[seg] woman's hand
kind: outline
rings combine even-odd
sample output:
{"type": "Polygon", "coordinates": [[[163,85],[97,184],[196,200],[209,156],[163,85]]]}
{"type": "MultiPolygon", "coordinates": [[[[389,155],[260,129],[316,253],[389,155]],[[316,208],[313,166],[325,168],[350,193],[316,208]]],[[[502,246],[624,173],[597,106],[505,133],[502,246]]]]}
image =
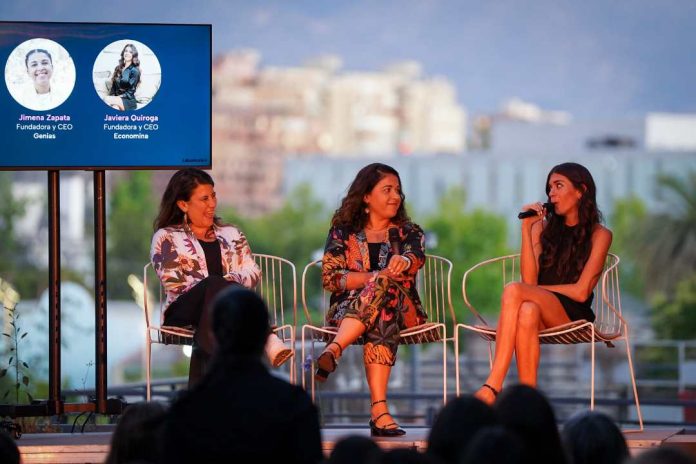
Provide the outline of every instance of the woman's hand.
{"type": "Polygon", "coordinates": [[[530,226],[540,221],[545,217],[546,211],[542,202],[538,202],[534,203],[528,204],[522,206],[521,211],[526,211],[531,210],[536,212],[536,214],[532,216],[522,219],[523,226],[530,226]]]}

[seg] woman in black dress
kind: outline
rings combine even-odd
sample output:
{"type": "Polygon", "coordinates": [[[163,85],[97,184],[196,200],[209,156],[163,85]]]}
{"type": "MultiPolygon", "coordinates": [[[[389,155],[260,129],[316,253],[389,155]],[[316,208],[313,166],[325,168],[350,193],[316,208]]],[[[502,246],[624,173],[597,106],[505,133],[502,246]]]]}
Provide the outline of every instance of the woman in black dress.
{"type": "Polygon", "coordinates": [[[141,72],[137,49],[134,45],[129,43],[124,46],[118,64],[115,69],[113,74],[109,96],[105,96],[105,102],[114,108],[123,111],[137,109],[137,102],[135,96],[135,92],[140,82],[141,72]]]}
{"type": "Polygon", "coordinates": [[[546,191],[549,203],[553,205],[553,211],[546,211],[542,203],[523,205],[522,210],[534,210],[536,215],[522,220],[521,255],[520,259],[521,281],[509,284],[505,287],[501,301],[501,312],[497,332],[495,356],[491,371],[484,385],[474,395],[488,404],[492,403],[502,387],[514,353],[516,358],[520,383],[536,387],[540,352],[539,331],[581,319],[593,321],[594,317],[591,306],[594,295],[593,290],[601,274],[612,239],[612,232],[601,225],[601,214],[596,203],[596,188],[592,176],[586,168],[576,163],[564,163],[554,167],[547,176],[546,191]]]}

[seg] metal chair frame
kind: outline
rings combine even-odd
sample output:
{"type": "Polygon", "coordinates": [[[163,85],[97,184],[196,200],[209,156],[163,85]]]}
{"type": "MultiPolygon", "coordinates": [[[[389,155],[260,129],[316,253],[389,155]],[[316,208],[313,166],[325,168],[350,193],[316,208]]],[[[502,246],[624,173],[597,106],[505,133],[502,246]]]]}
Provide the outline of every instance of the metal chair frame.
{"type": "MultiPolygon", "coordinates": [[[[596,317],[594,322],[582,320],[543,330],[539,334],[540,344],[567,344],[590,343],[591,365],[590,410],[595,408],[595,343],[603,342],[609,347],[614,347],[614,342],[621,341],[625,342],[628,365],[638,419],[640,427],[638,432],[644,429],[629,341],[629,326],[622,313],[618,266],[620,259],[616,254],[608,253],[602,275],[595,290],[599,296],[594,299],[593,307],[596,317]]],[[[464,302],[475,318],[481,324],[473,325],[461,323],[455,326],[455,357],[456,393],[460,396],[460,374],[459,351],[460,329],[465,329],[476,333],[489,342],[489,362],[492,367],[493,353],[492,345],[496,337],[496,328],[489,324],[471,302],[467,293],[467,284],[472,273],[487,266],[498,265],[503,285],[520,280],[520,254],[513,254],[486,260],[475,265],[465,272],[462,281],[462,291],[464,302]]]]}
{"type": "MultiPolygon", "coordinates": [[[[433,255],[427,255],[425,264],[418,274],[416,282],[420,297],[429,320],[421,325],[401,331],[401,337],[400,344],[435,343],[442,343],[443,394],[443,405],[447,400],[447,354],[446,345],[447,341],[454,342],[453,338],[447,338],[447,317],[451,320],[454,326],[456,320],[451,297],[451,285],[452,263],[445,258],[433,255]]],[[[301,342],[302,350],[302,360],[306,359],[306,351],[307,341],[311,341],[312,355],[314,352],[314,345],[316,341],[327,343],[333,339],[338,331],[337,327],[314,324],[311,317],[307,296],[307,274],[313,267],[321,265],[322,260],[315,260],[306,265],[302,274],[302,302],[305,315],[308,322],[302,326],[301,342]]],[[[319,306],[324,321],[329,306],[329,297],[330,293],[322,289],[319,306]]],[[[310,390],[313,401],[315,397],[315,382],[313,374],[315,369],[315,361],[313,355],[309,362],[310,390]]],[[[307,390],[306,372],[302,374],[302,386],[307,390]]],[[[354,344],[362,344],[362,340],[358,339],[354,344]]]]}

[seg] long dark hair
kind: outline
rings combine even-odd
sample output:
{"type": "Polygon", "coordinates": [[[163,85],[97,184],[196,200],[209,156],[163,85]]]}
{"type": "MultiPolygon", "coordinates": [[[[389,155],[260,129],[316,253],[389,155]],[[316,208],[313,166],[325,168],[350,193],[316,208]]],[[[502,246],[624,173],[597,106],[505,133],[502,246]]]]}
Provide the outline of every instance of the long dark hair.
{"type": "MultiPolygon", "coordinates": [[[[124,54],[126,48],[130,47],[132,52],[132,65],[140,70],[140,62],[138,56],[138,52],[136,48],[133,44],[129,43],[124,46],[122,50],[118,64],[115,68],[111,82],[111,86],[112,92],[116,91],[119,88],[117,83],[120,78],[125,67],[125,63],[124,54]]],[[[140,84],[140,71],[137,78],[136,87],[140,84]]]]}
{"type": "MultiPolygon", "coordinates": [[[[331,223],[332,226],[336,226],[351,227],[355,230],[361,230],[366,224],[368,219],[368,215],[365,211],[366,205],[363,200],[364,196],[372,191],[376,185],[382,178],[389,174],[396,176],[399,182],[399,186],[402,188],[401,180],[397,171],[393,168],[387,165],[380,163],[372,163],[362,168],[357,174],[350,186],[346,195],[342,200],[340,207],[335,211],[331,223]]],[[[401,203],[394,218],[391,220],[398,225],[402,225],[410,220],[405,208],[405,195],[401,189],[400,193],[401,203]]]]}
{"type": "Polygon", "coordinates": [[[550,190],[549,181],[552,174],[556,173],[567,177],[575,188],[582,192],[578,207],[578,225],[572,228],[565,227],[565,218],[556,214],[549,215],[547,224],[541,235],[542,252],[540,258],[540,269],[555,268],[558,276],[563,278],[563,282],[572,283],[577,281],[589,257],[591,249],[591,238],[595,226],[602,221],[602,216],[597,206],[596,199],[596,187],[590,172],[580,164],[568,162],[553,167],[547,176],[546,185],[547,197],[550,190]]]}
{"type": "MultiPolygon", "coordinates": [[[[199,185],[209,185],[214,186],[214,182],[212,178],[209,174],[202,170],[194,168],[187,168],[178,171],[171,177],[163,194],[158,215],[154,222],[154,231],[169,226],[183,224],[184,218],[184,213],[177,205],[177,201],[181,200],[185,201],[189,201],[194,189],[199,185]]],[[[219,218],[215,217],[215,221],[216,225],[220,225],[219,218]]]]}

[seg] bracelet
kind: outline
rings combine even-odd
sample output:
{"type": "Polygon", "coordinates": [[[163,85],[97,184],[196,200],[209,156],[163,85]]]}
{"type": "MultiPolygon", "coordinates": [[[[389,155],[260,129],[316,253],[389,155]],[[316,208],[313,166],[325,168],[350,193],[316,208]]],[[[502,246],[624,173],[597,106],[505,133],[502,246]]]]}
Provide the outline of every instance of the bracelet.
{"type": "Polygon", "coordinates": [[[411,259],[407,256],[403,255],[400,255],[401,257],[407,261],[408,268],[410,268],[412,263],[411,259]]]}

